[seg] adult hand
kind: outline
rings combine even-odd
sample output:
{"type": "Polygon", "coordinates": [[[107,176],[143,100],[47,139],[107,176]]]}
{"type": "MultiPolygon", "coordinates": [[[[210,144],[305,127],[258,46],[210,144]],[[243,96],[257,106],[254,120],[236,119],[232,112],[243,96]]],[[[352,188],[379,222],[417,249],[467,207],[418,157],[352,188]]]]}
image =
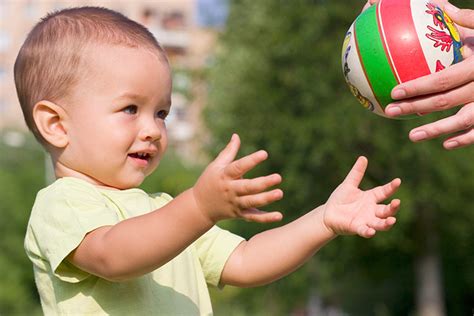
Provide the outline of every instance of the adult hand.
{"type": "Polygon", "coordinates": [[[446,1],[434,1],[441,6],[457,25],[463,44],[463,61],[436,73],[403,83],[394,88],[392,92],[392,98],[400,101],[388,105],[384,112],[390,117],[416,113],[428,113],[445,110],[460,106],[459,112],[451,116],[413,129],[409,134],[409,138],[415,142],[426,140],[456,133],[445,140],[443,146],[447,149],[454,149],[474,144],[474,14],[474,10],[466,9],[459,9],[453,6],[446,1]]]}

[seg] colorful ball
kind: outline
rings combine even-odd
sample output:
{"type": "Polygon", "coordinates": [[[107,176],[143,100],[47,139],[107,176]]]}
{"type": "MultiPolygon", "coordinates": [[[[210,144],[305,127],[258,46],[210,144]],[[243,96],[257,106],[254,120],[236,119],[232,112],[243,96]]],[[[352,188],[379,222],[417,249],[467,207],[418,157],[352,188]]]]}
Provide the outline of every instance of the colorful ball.
{"type": "Polygon", "coordinates": [[[391,90],[400,83],[439,71],[450,65],[462,60],[461,49],[462,45],[459,34],[452,20],[436,5],[420,0],[380,0],[377,5],[373,5],[359,15],[346,34],[342,51],[342,63],[344,76],[351,91],[364,107],[379,115],[384,116],[384,108],[393,101],[390,96],[391,90]]]}

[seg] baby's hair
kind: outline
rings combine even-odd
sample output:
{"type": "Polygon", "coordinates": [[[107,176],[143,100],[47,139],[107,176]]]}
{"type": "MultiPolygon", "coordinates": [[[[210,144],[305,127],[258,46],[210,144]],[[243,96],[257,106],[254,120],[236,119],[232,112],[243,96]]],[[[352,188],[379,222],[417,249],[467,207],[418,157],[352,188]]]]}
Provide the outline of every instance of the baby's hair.
{"type": "Polygon", "coordinates": [[[21,48],[17,57],[14,67],[14,75],[16,88],[19,100],[27,126],[33,133],[39,142],[45,145],[45,141],[39,132],[32,115],[33,108],[37,102],[44,100],[59,102],[68,96],[72,88],[77,84],[79,80],[87,75],[87,62],[84,57],[84,50],[93,44],[104,44],[144,48],[156,53],[166,62],[166,55],[154,36],[142,25],[113,10],[99,7],[79,7],[60,10],[48,14],[32,29],[21,48]]]}

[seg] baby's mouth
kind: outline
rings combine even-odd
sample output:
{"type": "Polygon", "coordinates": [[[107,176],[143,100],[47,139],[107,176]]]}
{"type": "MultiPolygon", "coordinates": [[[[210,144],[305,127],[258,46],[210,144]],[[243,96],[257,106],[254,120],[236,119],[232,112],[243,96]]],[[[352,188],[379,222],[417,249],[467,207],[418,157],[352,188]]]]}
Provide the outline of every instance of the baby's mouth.
{"type": "Polygon", "coordinates": [[[148,161],[150,158],[151,157],[150,154],[146,153],[132,153],[127,156],[130,156],[132,158],[148,161]]]}

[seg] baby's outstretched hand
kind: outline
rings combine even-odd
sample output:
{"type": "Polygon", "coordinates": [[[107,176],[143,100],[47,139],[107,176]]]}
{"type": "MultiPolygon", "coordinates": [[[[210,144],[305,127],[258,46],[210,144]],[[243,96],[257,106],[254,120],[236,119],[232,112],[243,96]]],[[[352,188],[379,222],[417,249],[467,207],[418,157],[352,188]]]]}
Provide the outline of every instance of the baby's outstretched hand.
{"type": "Polygon", "coordinates": [[[390,229],[395,223],[396,219],[394,216],[398,210],[401,201],[397,199],[392,200],[389,204],[379,204],[395,193],[401,183],[400,179],[395,179],[385,185],[376,187],[366,191],[359,189],[359,186],[362,180],[366,170],[368,162],[365,157],[360,156],[345,179],[330,196],[325,206],[323,220],[326,227],[333,233],[349,235],[356,234],[366,238],[373,237],[377,231],[382,231],[390,229]]]}
{"type": "Polygon", "coordinates": [[[262,222],[272,222],[281,220],[282,214],[278,212],[265,212],[258,209],[258,208],[281,199],[284,193],[279,189],[267,190],[281,182],[281,175],[275,174],[249,179],[244,179],[243,176],[249,171],[268,158],[268,154],[265,151],[261,150],[236,160],[235,159],[240,147],[240,140],[237,134],[234,134],[227,146],[223,149],[215,160],[209,164],[192,189],[194,198],[199,209],[208,217],[215,222],[219,220],[231,218],[242,218],[249,221],[262,222]]]}

